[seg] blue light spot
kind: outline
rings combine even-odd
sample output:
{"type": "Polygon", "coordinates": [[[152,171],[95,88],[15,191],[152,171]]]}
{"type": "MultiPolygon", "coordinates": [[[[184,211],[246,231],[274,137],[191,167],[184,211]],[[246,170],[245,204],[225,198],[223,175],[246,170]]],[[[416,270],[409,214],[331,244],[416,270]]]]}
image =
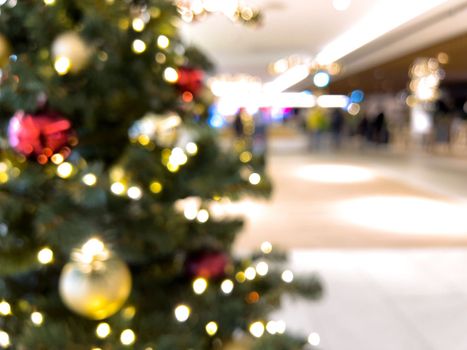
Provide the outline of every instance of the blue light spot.
{"type": "Polygon", "coordinates": [[[221,115],[217,114],[214,114],[209,117],[208,122],[209,125],[214,128],[219,128],[223,127],[225,123],[224,119],[221,115]]]}
{"type": "Polygon", "coordinates": [[[361,103],[364,99],[364,92],[360,90],[355,90],[351,93],[350,97],[350,101],[353,103],[361,103]]]}

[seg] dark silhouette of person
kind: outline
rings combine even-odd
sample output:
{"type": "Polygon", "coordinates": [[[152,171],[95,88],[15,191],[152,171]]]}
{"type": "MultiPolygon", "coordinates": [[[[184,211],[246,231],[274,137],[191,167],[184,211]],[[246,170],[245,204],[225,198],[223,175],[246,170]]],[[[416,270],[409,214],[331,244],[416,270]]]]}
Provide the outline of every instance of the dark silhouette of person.
{"type": "Polygon", "coordinates": [[[376,117],[373,122],[372,125],[372,141],[375,143],[380,144],[387,143],[388,141],[388,132],[385,115],[383,111],[381,111],[376,117]]]}
{"type": "Polygon", "coordinates": [[[332,111],[331,118],[331,122],[330,127],[333,139],[333,143],[335,148],[340,148],[342,139],[342,134],[344,126],[344,117],[342,111],[339,109],[335,109],[332,111]]]}
{"type": "Polygon", "coordinates": [[[235,116],[234,122],[233,125],[236,137],[239,138],[241,138],[244,134],[244,128],[242,119],[241,115],[242,113],[242,109],[239,109],[235,116]]]}

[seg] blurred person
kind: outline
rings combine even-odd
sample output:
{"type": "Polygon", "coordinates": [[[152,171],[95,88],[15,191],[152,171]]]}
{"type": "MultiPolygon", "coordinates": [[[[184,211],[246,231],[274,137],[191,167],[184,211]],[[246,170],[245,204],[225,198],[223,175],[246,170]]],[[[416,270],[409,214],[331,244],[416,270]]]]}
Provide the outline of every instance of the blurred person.
{"type": "Polygon", "coordinates": [[[363,114],[358,124],[356,133],[359,136],[361,145],[363,145],[370,140],[370,122],[366,113],[363,113],[363,114]]]}
{"type": "Polygon", "coordinates": [[[372,122],[371,125],[371,141],[376,144],[387,144],[389,140],[389,135],[384,111],[381,111],[375,118],[372,122]]]}
{"type": "Polygon", "coordinates": [[[462,117],[462,111],[458,110],[454,113],[453,119],[451,123],[450,130],[452,145],[456,147],[467,147],[466,124],[462,117]]]}
{"type": "Polygon", "coordinates": [[[260,159],[263,166],[265,165],[266,156],[267,148],[267,119],[269,119],[270,111],[266,108],[261,108],[253,114],[254,129],[252,145],[252,152],[260,159]]]}
{"type": "Polygon", "coordinates": [[[326,131],[328,123],[327,116],[325,110],[319,107],[311,108],[306,118],[306,125],[309,136],[309,147],[312,149],[318,150],[321,148],[322,136],[325,131],[326,131]]]}
{"type": "Polygon", "coordinates": [[[233,125],[233,127],[235,134],[238,140],[244,136],[244,128],[242,118],[242,113],[244,112],[244,108],[240,108],[235,115],[233,125]]]}
{"type": "Polygon", "coordinates": [[[439,100],[441,101],[437,101],[434,116],[434,140],[437,147],[441,149],[441,151],[450,151],[451,147],[451,128],[453,120],[452,115],[452,111],[449,105],[443,101],[439,100]]]}
{"type": "Polygon", "coordinates": [[[333,146],[337,149],[339,149],[341,145],[343,129],[344,127],[344,117],[342,111],[337,108],[332,110],[331,116],[330,129],[332,134],[333,146]]]}

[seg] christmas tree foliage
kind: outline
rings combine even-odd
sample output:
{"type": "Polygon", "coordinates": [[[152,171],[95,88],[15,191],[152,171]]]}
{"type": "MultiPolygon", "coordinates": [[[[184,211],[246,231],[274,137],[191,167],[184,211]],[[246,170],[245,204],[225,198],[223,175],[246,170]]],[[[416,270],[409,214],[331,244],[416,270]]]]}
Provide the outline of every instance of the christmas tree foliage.
{"type": "Polygon", "coordinates": [[[232,243],[243,222],[229,215],[228,202],[246,195],[269,196],[270,184],[262,169],[230,149],[220,147],[213,132],[206,125],[204,95],[199,78],[207,63],[199,51],[184,47],[177,33],[178,13],[171,2],[160,0],[7,0],[0,5],[0,62],[1,68],[0,109],[2,133],[0,171],[0,348],[23,349],[155,349],[159,350],[220,349],[300,349],[304,341],[285,336],[282,322],[268,323],[268,314],[277,307],[284,292],[299,293],[314,298],[320,291],[319,283],[313,278],[303,281],[293,280],[292,272],[280,269],[281,258],[266,242],[255,256],[239,259],[231,256],[232,243]]]}

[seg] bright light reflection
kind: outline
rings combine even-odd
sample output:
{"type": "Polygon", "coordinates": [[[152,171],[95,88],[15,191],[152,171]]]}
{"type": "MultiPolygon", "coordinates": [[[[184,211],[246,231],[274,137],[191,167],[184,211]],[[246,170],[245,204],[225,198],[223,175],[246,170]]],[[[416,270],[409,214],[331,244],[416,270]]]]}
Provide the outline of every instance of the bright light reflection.
{"type": "Polygon", "coordinates": [[[302,81],[308,77],[310,73],[308,65],[304,64],[305,65],[299,65],[292,68],[288,70],[276,78],[272,81],[264,84],[264,90],[269,93],[277,93],[282,92],[302,81]]]}
{"type": "Polygon", "coordinates": [[[344,95],[322,95],[317,98],[317,105],[323,108],[345,108],[348,104],[349,100],[348,96],[344,95]]]}
{"type": "MultiPolygon", "coordinates": [[[[223,115],[230,115],[235,114],[238,109],[242,107],[255,108],[263,107],[284,108],[310,108],[316,106],[316,98],[314,95],[304,92],[293,92],[271,93],[266,92],[264,93],[254,94],[238,93],[231,95],[221,97],[218,102],[218,111],[223,115]]],[[[340,96],[338,104],[344,107],[348,104],[348,97],[346,97],[345,104],[343,104],[343,98],[340,96]]]]}
{"type": "Polygon", "coordinates": [[[367,182],[373,180],[375,176],[371,171],[366,168],[348,165],[332,164],[322,164],[320,165],[309,165],[302,167],[297,170],[296,175],[301,178],[310,181],[323,183],[342,184],[358,183],[367,182]]]}
{"type": "Polygon", "coordinates": [[[402,234],[439,235],[463,235],[467,234],[467,222],[465,219],[466,208],[462,205],[457,205],[453,203],[419,197],[401,196],[370,196],[344,201],[337,205],[336,216],[352,224],[382,231],[402,234]]]}
{"type": "Polygon", "coordinates": [[[228,203],[224,205],[226,215],[230,215],[234,216],[237,215],[248,216],[249,219],[265,217],[267,214],[267,205],[260,203],[254,201],[249,199],[248,199],[237,202],[228,203]]]}

